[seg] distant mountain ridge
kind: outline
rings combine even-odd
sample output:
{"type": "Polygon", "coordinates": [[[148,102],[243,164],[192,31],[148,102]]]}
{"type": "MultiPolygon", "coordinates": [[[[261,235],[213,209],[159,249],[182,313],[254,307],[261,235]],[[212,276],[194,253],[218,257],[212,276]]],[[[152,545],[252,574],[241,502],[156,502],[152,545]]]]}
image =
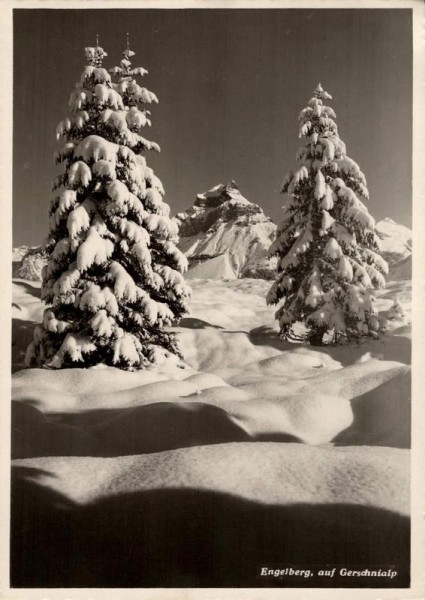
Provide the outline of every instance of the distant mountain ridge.
{"type": "Polygon", "coordinates": [[[380,242],[380,248],[382,256],[387,262],[389,266],[389,273],[386,280],[407,280],[412,278],[412,231],[407,227],[400,224],[389,218],[385,218],[376,224],[376,228],[380,242]]]}
{"type": "Polygon", "coordinates": [[[42,277],[42,270],[47,261],[46,255],[42,250],[41,246],[28,247],[24,245],[19,247],[13,248],[12,259],[12,276],[15,278],[24,279],[30,281],[41,281],[42,277]]]}
{"type": "MultiPolygon", "coordinates": [[[[276,260],[268,258],[268,249],[275,236],[277,226],[265,214],[260,206],[249,201],[241,194],[235,181],[224,184],[219,184],[207,192],[198,194],[192,207],[178,214],[174,218],[180,229],[180,248],[188,257],[190,266],[187,278],[233,279],[244,277],[274,279],[276,260]]],[[[390,270],[387,280],[405,280],[411,278],[412,268],[412,231],[407,227],[399,224],[390,218],[385,218],[376,224],[382,255],[389,264],[390,270]]],[[[35,281],[41,280],[41,270],[47,260],[40,247],[21,246],[13,249],[13,277],[35,281]]]]}
{"type": "Polygon", "coordinates": [[[390,265],[397,263],[409,257],[412,252],[412,231],[407,227],[400,224],[389,218],[385,218],[376,224],[376,228],[380,241],[380,247],[382,255],[390,265]]]}
{"type": "Polygon", "coordinates": [[[275,236],[276,226],[259,205],[252,203],[243,196],[235,182],[231,181],[226,184],[219,184],[206,192],[198,194],[192,207],[176,215],[174,219],[179,226],[180,248],[188,257],[190,266],[189,273],[196,267],[196,276],[203,277],[202,273],[216,272],[218,262],[215,261],[213,270],[208,262],[226,253],[228,257],[220,262],[226,266],[227,275],[231,269],[235,277],[274,278],[276,260],[268,257],[268,249],[275,236]]]}

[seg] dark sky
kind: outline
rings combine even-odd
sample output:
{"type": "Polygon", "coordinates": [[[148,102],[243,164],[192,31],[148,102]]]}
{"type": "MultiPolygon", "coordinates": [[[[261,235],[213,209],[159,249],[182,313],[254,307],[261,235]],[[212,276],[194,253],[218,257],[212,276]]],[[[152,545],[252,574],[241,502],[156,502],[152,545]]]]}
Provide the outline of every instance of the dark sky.
{"type": "Polygon", "coordinates": [[[261,205],[274,220],[279,222],[283,197],[278,194],[283,175],[295,165],[295,154],[299,146],[297,118],[319,81],[333,96],[340,136],[346,142],[348,155],[359,163],[367,178],[370,194],[369,210],[378,220],[386,216],[411,226],[412,10],[373,9],[248,9],[237,10],[213,9],[119,9],[115,10],[16,9],[14,15],[14,245],[41,243],[47,232],[47,215],[51,181],[57,171],[53,164],[53,153],[57,148],[55,127],[67,114],[68,97],[85,64],[84,46],[95,45],[96,33],[108,55],[103,64],[108,68],[119,63],[128,30],[136,56],[133,64],[150,70],[141,83],[159,96],[159,105],[152,105],[152,127],[145,136],[161,144],[161,154],[148,153],[147,160],[162,181],[173,214],[193,204],[196,194],[226,180],[235,179],[246,198],[261,205]]]}

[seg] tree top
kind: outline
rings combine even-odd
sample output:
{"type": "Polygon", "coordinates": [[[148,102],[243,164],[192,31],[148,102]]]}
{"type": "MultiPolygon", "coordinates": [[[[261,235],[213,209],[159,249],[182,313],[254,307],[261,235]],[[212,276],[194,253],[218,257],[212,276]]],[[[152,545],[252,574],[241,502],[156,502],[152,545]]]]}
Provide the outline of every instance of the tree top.
{"type": "Polygon", "coordinates": [[[102,63],[103,58],[107,56],[107,54],[102,47],[97,45],[94,47],[86,47],[85,50],[86,57],[90,65],[92,65],[96,67],[100,67],[102,63]]]}

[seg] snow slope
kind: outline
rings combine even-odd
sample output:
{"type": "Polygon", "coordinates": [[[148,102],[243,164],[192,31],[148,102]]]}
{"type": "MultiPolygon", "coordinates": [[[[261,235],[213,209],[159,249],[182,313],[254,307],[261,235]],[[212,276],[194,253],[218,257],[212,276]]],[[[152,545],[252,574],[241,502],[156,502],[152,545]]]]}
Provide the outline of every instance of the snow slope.
{"type": "Polygon", "coordinates": [[[212,279],[225,279],[230,280],[238,278],[232,268],[228,252],[225,252],[207,260],[192,263],[192,266],[187,275],[189,279],[197,278],[212,279]]]}
{"type": "MultiPolygon", "coordinates": [[[[398,566],[398,580],[378,582],[382,587],[406,585],[408,574],[409,519],[410,371],[410,283],[396,280],[378,295],[377,306],[382,316],[388,315],[396,297],[403,303],[405,316],[389,321],[389,335],[353,346],[316,348],[282,342],[278,337],[273,310],[264,303],[269,282],[259,279],[192,279],[192,313],[178,327],[185,363],[166,362],[142,371],[126,372],[110,367],[58,370],[22,369],[23,352],[42,310],[38,284],[14,280],[13,363],[13,399],[12,584],[18,586],[55,587],[209,587],[266,587],[295,585],[286,579],[259,579],[258,564],[393,564],[398,566]]],[[[328,581],[297,579],[297,585],[328,586],[328,581]]],[[[355,585],[370,587],[368,579],[354,581],[355,585]]]]}
{"type": "Polygon", "coordinates": [[[234,180],[226,184],[219,184],[207,192],[198,195],[193,206],[186,211],[177,215],[174,220],[179,224],[180,248],[189,259],[191,265],[197,268],[197,277],[211,278],[209,265],[205,264],[205,270],[201,268],[204,262],[228,252],[230,265],[237,277],[251,277],[272,278],[274,274],[275,262],[266,255],[276,230],[276,225],[267,217],[259,206],[248,201],[240,192],[234,180]]]}

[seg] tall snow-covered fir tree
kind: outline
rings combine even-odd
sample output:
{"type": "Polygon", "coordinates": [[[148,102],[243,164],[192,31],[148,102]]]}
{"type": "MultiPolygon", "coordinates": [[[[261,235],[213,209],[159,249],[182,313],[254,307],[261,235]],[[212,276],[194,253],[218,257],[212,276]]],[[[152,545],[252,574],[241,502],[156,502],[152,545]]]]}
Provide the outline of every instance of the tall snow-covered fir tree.
{"type": "Polygon", "coordinates": [[[323,103],[332,98],[319,84],[308,104],[299,114],[300,134],[307,141],[297,154],[297,169],[287,174],[281,190],[286,196],[283,219],[278,228],[275,240],[270,248],[270,254],[278,257],[277,276],[267,296],[267,304],[281,304],[276,313],[283,339],[305,339],[314,345],[329,341],[339,342],[374,333],[380,329],[371,289],[386,286],[384,277],[389,267],[379,254],[378,238],[375,232],[375,222],[364,203],[369,197],[366,180],[357,163],[347,156],[345,145],[339,136],[333,109],[323,103]],[[294,325],[299,322],[304,323],[306,333],[300,336],[294,332],[294,325]]]}
{"type": "Polygon", "coordinates": [[[26,361],[28,366],[47,366],[52,368],[87,367],[100,363],[125,368],[140,368],[171,353],[179,355],[177,340],[167,328],[186,312],[190,291],[181,274],[187,269],[186,257],[177,249],[178,229],[169,216],[169,207],[163,200],[164,191],[161,182],[147,165],[142,152],[160,147],[141,136],[140,131],[150,123],[147,105],[157,101],[155,94],[137,84],[134,78],[148,73],[142,68],[132,68],[130,59],[134,54],[127,46],[123,61],[110,72],[120,77],[118,83],[113,83],[110,75],[101,63],[106,54],[99,46],[86,49],[87,64],[69,99],[70,115],[57,126],[57,137],[66,141],[56,156],[56,163],[63,165],[63,173],[57,177],[53,189],[58,191],[50,205],[50,229],[46,244],[49,259],[43,273],[42,296],[46,304],[42,323],[36,326],[33,340],[27,351],[26,361]]]}

